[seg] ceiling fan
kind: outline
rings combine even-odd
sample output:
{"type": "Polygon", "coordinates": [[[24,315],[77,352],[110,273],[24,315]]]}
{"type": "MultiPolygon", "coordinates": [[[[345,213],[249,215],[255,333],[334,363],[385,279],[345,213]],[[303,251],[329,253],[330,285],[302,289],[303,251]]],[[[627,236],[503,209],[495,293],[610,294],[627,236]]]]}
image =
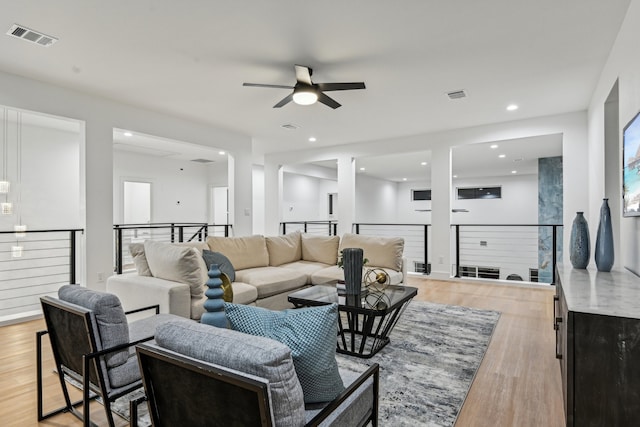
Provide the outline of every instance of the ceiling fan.
{"type": "Polygon", "coordinates": [[[293,92],[276,104],[273,108],[280,108],[292,101],[300,105],[310,105],[318,101],[334,109],[338,108],[342,105],[325,94],[326,91],[352,90],[357,89],[365,89],[365,82],[337,83],[313,83],[311,77],[313,70],[307,66],[295,65],[296,81],[295,86],[275,85],[251,83],[243,83],[243,86],[288,89],[293,89],[293,92]]]}

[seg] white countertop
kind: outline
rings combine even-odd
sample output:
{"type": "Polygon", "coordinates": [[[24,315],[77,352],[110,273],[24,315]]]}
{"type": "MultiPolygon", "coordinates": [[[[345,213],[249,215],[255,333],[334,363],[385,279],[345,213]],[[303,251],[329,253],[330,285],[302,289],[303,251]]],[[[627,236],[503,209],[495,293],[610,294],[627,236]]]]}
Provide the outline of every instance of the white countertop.
{"type": "Polygon", "coordinates": [[[613,270],[609,272],[599,272],[594,266],[587,269],[575,269],[570,266],[565,266],[558,264],[557,268],[565,298],[570,311],[640,319],[640,278],[627,270],[613,270]]]}

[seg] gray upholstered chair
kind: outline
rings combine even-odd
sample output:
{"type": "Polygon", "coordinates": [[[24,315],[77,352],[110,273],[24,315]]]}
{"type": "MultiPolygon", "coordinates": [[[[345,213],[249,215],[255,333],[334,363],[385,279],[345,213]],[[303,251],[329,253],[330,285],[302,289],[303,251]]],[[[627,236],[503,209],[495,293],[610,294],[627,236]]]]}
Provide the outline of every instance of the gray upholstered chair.
{"type": "Polygon", "coordinates": [[[280,427],[309,426],[363,426],[370,423],[377,427],[379,366],[375,364],[363,373],[339,372],[346,388],[333,401],[305,406],[301,387],[295,372],[290,349],[279,341],[183,320],[160,325],[157,329],[155,341],[138,345],[137,350],[152,422],[155,427],[185,425],[192,427],[221,425],[230,426],[276,426],[280,427]]]}
{"type": "Polygon", "coordinates": [[[42,297],[41,302],[46,323],[47,330],[37,332],[37,399],[38,421],[42,420],[62,412],[70,412],[83,421],[85,426],[90,426],[90,401],[101,395],[106,412],[109,425],[113,427],[114,422],[110,404],[116,399],[142,386],[134,345],[152,339],[157,325],[180,317],[168,314],[158,314],[158,306],[148,307],[125,313],[118,298],[112,294],[94,291],[78,285],[64,285],[58,292],[58,298],[42,297]],[[66,405],[43,415],[42,369],[42,338],[45,334],[49,336],[57,370],[66,405]],[[71,378],[83,386],[83,400],[71,403],[65,377],[71,378]],[[155,315],[128,323],[126,314],[142,311],[155,308],[155,315]],[[83,404],[82,414],[75,408],[83,404]]]}

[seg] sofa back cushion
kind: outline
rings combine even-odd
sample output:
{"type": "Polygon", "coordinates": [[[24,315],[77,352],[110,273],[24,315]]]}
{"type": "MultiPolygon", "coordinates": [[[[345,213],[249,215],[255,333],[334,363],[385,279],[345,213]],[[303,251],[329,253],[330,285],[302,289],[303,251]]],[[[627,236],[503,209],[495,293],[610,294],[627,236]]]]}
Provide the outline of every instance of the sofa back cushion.
{"type": "Polygon", "coordinates": [[[281,236],[266,237],[266,243],[269,256],[269,266],[276,266],[301,260],[302,258],[301,233],[298,231],[281,236]]]}
{"type": "Polygon", "coordinates": [[[224,237],[208,236],[207,243],[211,251],[223,253],[229,259],[236,271],[249,268],[264,267],[269,266],[269,255],[266,244],[265,237],[261,235],[255,235],[243,237],[224,237]]]}
{"type": "Polygon", "coordinates": [[[331,265],[336,265],[338,257],[338,248],[340,240],[339,236],[324,236],[305,233],[301,235],[302,259],[306,261],[319,262],[331,265]]]}
{"type": "MultiPolygon", "coordinates": [[[[119,299],[116,295],[109,293],[95,291],[79,285],[64,285],[58,291],[58,296],[60,300],[83,307],[92,311],[97,325],[97,329],[99,350],[109,348],[129,342],[129,329],[127,319],[119,299]]],[[[109,368],[123,365],[127,360],[130,352],[126,349],[105,355],[105,362],[109,368]]]]}
{"type": "Polygon", "coordinates": [[[252,375],[264,378],[269,381],[275,425],[292,426],[304,426],[305,418],[303,392],[295,371],[290,349],[286,345],[271,339],[249,335],[236,331],[211,326],[185,320],[168,322],[157,326],[155,340],[159,346],[190,357],[252,375]]]}
{"type": "Polygon", "coordinates": [[[153,276],[167,280],[188,284],[190,287],[191,297],[197,297],[202,296],[204,291],[204,284],[208,278],[205,264],[201,254],[198,248],[148,240],[144,242],[145,255],[151,272],[153,276]]]}
{"type": "Polygon", "coordinates": [[[342,236],[340,243],[340,250],[347,248],[362,248],[364,253],[364,258],[368,259],[367,266],[376,267],[389,268],[398,271],[402,271],[402,260],[404,245],[404,239],[400,237],[367,236],[347,233],[342,236]]]}

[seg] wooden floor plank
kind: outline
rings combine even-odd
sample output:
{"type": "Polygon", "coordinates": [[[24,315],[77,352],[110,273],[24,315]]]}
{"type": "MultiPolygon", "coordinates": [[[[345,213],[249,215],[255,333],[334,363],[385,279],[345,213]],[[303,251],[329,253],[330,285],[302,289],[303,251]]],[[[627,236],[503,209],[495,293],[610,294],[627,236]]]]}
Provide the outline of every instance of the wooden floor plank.
{"type": "MultiPolygon", "coordinates": [[[[564,418],[559,365],[555,357],[555,336],[552,326],[553,307],[552,302],[553,288],[455,281],[440,281],[411,276],[409,284],[419,288],[417,300],[500,311],[501,315],[488,349],[459,416],[456,427],[535,427],[539,426],[562,427],[564,418]]],[[[36,420],[35,332],[45,328],[42,319],[0,328],[0,391],[0,426],[82,426],[81,422],[69,414],[61,414],[40,423],[36,420]]],[[[44,361],[46,408],[50,409],[62,403],[62,395],[53,367],[50,347],[46,344],[44,361]]],[[[92,404],[92,419],[106,426],[104,411],[99,404],[92,404]]],[[[124,420],[118,418],[118,426],[128,425],[124,420]]]]}

